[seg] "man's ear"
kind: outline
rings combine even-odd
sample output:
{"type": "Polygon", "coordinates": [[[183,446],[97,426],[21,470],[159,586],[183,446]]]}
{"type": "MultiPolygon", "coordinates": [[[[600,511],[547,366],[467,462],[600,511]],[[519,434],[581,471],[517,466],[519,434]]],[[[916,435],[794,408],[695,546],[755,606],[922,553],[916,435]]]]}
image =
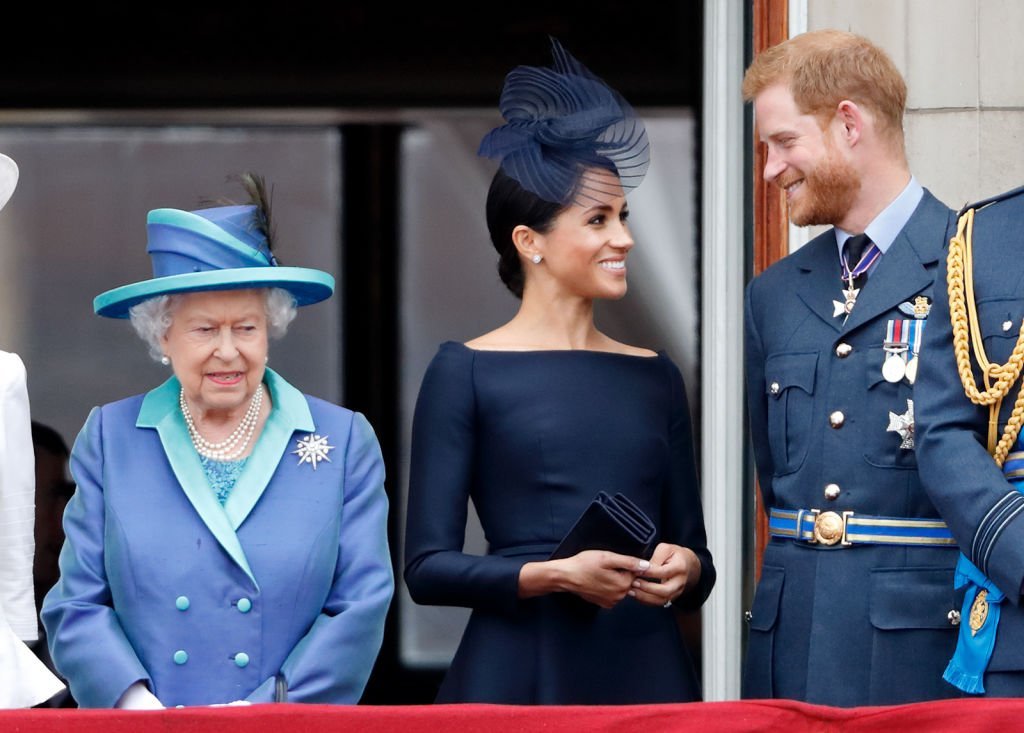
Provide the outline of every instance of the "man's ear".
{"type": "Polygon", "coordinates": [[[859,141],[864,130],[865,120],[864,111],[854,102],[850,100],[842,100],[836,107],[835,117],[840,127],[840,133],[850,147],[855,146],[859,141]]]}

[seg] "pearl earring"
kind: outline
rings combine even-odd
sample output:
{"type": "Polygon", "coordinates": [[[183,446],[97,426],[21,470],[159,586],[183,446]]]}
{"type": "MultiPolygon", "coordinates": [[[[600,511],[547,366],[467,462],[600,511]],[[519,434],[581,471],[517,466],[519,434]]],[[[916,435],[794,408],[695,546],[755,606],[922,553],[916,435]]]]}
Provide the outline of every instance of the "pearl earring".
{"type": "Polygon", "coordinates": [[[543,259],[542,255],[538,254],[534,254],[531,259],[534,264],[540,264],[543,259]]]}
{"type": "Polygon", "coordinates": [[[160,363],[165,366],[169,366],[170,364],[170,360],[168,356],[164,355],[160,358],[160,363]]]}

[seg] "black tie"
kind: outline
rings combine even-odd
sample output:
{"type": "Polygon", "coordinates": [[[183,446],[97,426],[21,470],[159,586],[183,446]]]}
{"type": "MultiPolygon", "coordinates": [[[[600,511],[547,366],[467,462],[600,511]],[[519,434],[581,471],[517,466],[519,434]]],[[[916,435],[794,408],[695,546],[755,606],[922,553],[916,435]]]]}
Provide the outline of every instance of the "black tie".
{"type": "MultiPolygon", "coordinates": [[[[856,267],[867,248],[872,243],[869,237],[865,232],[848,238],[844,244],[844,250],[847,266],[851,272],[856,267]]],[[[866,271],[854,280],[855,287],[862,287],[867,279],[867,273],[866,271]]]]}

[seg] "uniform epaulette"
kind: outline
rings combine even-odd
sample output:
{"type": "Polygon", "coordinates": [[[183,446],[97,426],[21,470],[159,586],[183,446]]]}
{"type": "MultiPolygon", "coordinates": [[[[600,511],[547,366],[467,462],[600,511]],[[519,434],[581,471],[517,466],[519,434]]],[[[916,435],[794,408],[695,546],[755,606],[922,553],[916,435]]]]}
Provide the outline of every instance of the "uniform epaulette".
{"type": "Polygon", "coordinates": [[[993,203],[1001,201],[1020,195],[1024,194],[1024,186],[1021,186],[1007,191],[982,200],[963,206],[957,215],[959,219],[967,210],[971,209],[978,210],[993,203]]]}

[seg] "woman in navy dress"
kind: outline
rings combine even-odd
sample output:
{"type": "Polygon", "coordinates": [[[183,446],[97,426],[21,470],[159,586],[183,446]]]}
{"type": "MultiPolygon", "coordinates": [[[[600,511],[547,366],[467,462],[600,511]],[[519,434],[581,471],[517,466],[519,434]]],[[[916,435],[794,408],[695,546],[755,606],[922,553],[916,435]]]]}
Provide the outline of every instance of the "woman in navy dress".
{"type": "Polygon", "coordinates": [[[626,291],[626,260],[632,247],[625,190],[638,184],[647,167],[648,149],[645,128],[624,100],[554,43],[555,68],[518,67],[507,77],[500,106],[508,123],[485,136],[480,153],[502,161],[488,194],[487,218],[503,281],[523,302],[512,321],[465,344],[443,343],[424,377],[415,412],[404,576],[416,603],[472,607],[472,617],[438,696],[438,702],[606,704],[688,701],[701,698],[697,676],[679,632],[675,612],[699,609],[714,584],[715,572],[707,545],[693,453],[690,418],[681,373],[665,354],[619,343],[597,330],[593,318],[593,300],[622,298],[626,291]],[[600,490],[627,495],[653,519],[660,533],[650,560],[591,549],[558,561],[546,558],[600,490]],[[484,557],[462,552],[470,497],[479,514],[490,549],[484,557]]]}

